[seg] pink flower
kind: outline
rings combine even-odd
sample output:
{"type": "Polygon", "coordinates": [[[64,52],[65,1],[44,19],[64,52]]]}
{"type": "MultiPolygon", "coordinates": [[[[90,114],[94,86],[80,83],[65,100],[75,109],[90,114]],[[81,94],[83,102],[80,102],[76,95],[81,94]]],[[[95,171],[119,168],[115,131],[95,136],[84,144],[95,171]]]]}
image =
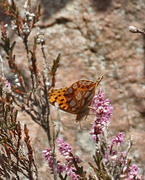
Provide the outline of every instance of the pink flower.
{"type": "Polygon", "coordinates": [[[100,88],[100,92],[99,90],[98,95],[94,96],[93,100],[92,101],[92,105],[91,103],[93,113],[96,115],[96,120],[99,120],[99,122],[108,122],[112,113],[113,108],[110,104],[110,100],[108,99],[104,100],[104,95],[105,95],[100,88]]]}
{"type": "MultiPolygon", "coordinates": [[[[73,148],[72,147],[69,143],[64,142],[63,139],[59,138],[55,141],[58,143],[58,149],[63,156],[65,157],[66,163],[63,165],[62,166],[60,161],[57,161],[57,173],[63,173],[61,172],[65,171],[67,175],[71,177],[72,180],[79,180],[80,178],[81,177],[77,174],[76,173],[76,169],[74,163],[77,164],[77,163],[81,163],[82,161],[76,154],[75,157],[72,153],[73,148]]],[[[53,157],[51,149],[48,148],[42,152],[44,159],[48,162],[50,169],[51,167],[52,174],[53,172],[53,157]]]]}
{"type": "Polygon", "coordinates": [[[75,170],[77,169],[73,168],[71,170],[71,175],[70,176],[72,180],[80,180],[79,174],[78,176],[75,172],[75,170]]]}
{"type": "MultiPolygon", "coordinates": [[[[47,162],[50,168],[52,173],[53,173],[53,158],[51,149],[48,148],[42,152],[43,157],[47,162]]],[[[62,173],[65,169],[65,166],[60,164],[60,161],[57,161],[57,171],[58,173],[62,173]]]]}
{"type": "Polygon", "coordinates": [[[142,176],[138,176],[139,170],[139,169],[136,165],[132,164],[134,165],[130,165],[129,168],[128,177],[124,180],[132,180],[136,179],[137,180],[141,180],[142,178],[142,176]]]}
{"type": "Polygon", "coordinates": [[[129,166],[129,170],[127,172],[127,167],[126,165],[123,169],[123,174],[119,176],[125,180],[143,180],[143,176],[142,175],[138,175],[139,171],[139,168],[135,165],[133,164],[129,166]]]}
{"type": "Polygon", "coordinates": [[[130,166],[129,169],[129,174],[132,175],[137,176],[137,175],[139,172],[139,168],[135,165],[134,164],[130,166]]]}
{"type": "Polygon", "coordinates": [[[74,147],[70,146],[71,145],[65,142],[60,138],[59,137],[56,141],[58,144],[58,149],[62,155],[67,156],[72,152],[73,148],[74,147]]]}
{"type": "Polygon", "coordinates": [[[64,170],[65,172],[65,166],[60,164],[62,162],[58,161],[57,162],[57,171],[59,174],[63,172],[64,170]]]}
{"type": "Polygon", "coordinates": [[[82,161],[77,155],[73,156],[72,151],[73,149],[71,145],[70,147],[70,144],[65,142],[60,138],[59,137],[56,141],[58,144],[58,149],[60,152],[65,158],[66,162],[65,166],[65,170],[68,176],[71,176],[72,180],[79,180],[79,174],[78,176],[75,172],[76,168],[74,166],[74,162],[76,163],[80,163],[82,161]]]}
{"type": "Polygon", "coordinates": [[[112,147],[116,142],[116,144],[120,143],[120,144],[124,142],[124,133],[123,132],[121,133],[122,132],[118,133],[118,135],[117,136],[112,138],[111,140],[112,144],[112,147]]]}
{"type": "Polygon", "coordinates": [[[101,89],[100,90],[98,93],[98,95],[94,96],[93,100],[92,101],[91,108],[93,112],[96,116],[94,121],[92,127],[90,134],[91,134],[93,140],[98,141],[98,135],[101,134],[102,134],[103,129],[106,123],[109,123],[113,108],[110,103],[110,100],[108,99],[105,100],[104,97],[105,94],[103,93],[101,89]]]}

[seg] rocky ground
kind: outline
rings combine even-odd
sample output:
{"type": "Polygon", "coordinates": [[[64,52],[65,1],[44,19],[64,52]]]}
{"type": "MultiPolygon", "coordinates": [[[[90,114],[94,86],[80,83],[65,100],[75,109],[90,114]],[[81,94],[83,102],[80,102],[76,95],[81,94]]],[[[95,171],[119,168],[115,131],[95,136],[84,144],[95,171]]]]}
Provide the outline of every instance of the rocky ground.
{"type": "MultiPolygon", "coordinates": [[[[46,0],[41,2],[42,6],[42,16],[36,27],[30,35],[30,42],[38,31],[44,32],[46,40],[46,52],[48,61],[52,64],[52,60],[61,52],[61,57],[60,66],[57,72],[56,79],[56,88],[69,86],[74,82],[80,79],[86,79],[95,81],[99,76],[103,75],[104,77],[97,90],[100,88],[105,92],[107,98],[109,98],[114,108],[110,128],[110,136],[115,136],[119,132],[124,132],[127,140],[134,134],[134,144],[130,155],[133,159],[133,162],[141,168],[141,173],[145,172],[145,85],[145,39],[142,35],[129,32],[128,27],[131,25],[143,30],[145,25],[144,17],[145,11],[145,0],[134,0],[130,1],[122,0],[53,0],[48,1],[46,0]]],[[[75,121],[75,116],[61,111],[62,128],[61,129],[61,136],[74,147],[74,152],[87,161],[91,161],[93,150],[93,141],[90,145],[90,137],[88,132],[91,127],[89,120],[93,120],[93,116],[89,116],[87,121],[83,121],[82,125],[85,130],[81,130],[79,125],[75,121]]],[[[48,179],[46,164],[41,156],[41,151],[45,149],[48,145],[46,136],[42,129],[37,125],[25,114],[20,113],[18,118],[23,124],[27,123],[32,137],[32,141],[39,169],[39,173],[40,179],[48,179]]],[[[9,35],[18,42],[15,50],[17,62],[25,67],[26,63],[26,59],[24,55],[24,48],[21,39],[15,36],[13,32],[9,35]]],[[[5,23],[9,23],[9,19],[4,14],[1,7],[0,14],[0,21],[4,21],[5,23]]],[[[16,1],[23,15],[24,11],[23,8],[24,0],[16,1]]],[[[37,56],[41,67],[42,56],[41,51],[39,48],[37,56]]],[[[56,110],[52,107],[51,116],[55,119],[56,110]]],[[[32,5],[35,10],[36,2],[32,1],[32,5]]],[[[2,56],[5,53],[1,52],[2,56]]]]}

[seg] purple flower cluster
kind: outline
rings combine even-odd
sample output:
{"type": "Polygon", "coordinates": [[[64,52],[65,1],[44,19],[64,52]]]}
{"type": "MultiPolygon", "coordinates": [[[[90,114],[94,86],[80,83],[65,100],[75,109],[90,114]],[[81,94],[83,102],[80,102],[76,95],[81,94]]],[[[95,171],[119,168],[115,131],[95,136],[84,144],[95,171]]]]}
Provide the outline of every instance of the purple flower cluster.
{"type": "MultiPolygon", "coordinates": [[[[42,152],[43,156],[43,157],[48,163],[52,173],[53,173],[53,167],[54,169],[53,164],[54,164],[53,161],[53,157],[52,152],[50,148],[45,148],[47,149],[42,152]]],[[[57,173],[62,173],[64,171],[65,167],[59,163],[61,162],[59,161],[57,161],[57,173]]]]}
{"type": "Polygon", "coordinates": [[[96,96],[95,95],[92,101],[91,108],[93,112],[96,116],[90,133],[93,139],[93,140],[98,141],[98,135],[101,134],[102,134],[104,126],[105,126],[105,124],[109,123],[110,117],[112,113],[113,108],[110,103],[110,100],[108,99],[105,100],[104,97],[105,94],[103,93],[101,89],[100,90],[96,96]]]}
{"type": "Polygon", "coordinates": [[[126,153],[125,151],[121,152],[120,153],[115,150],[114,149],[114,145],[118,144],[122,144],[124,141],[124,133],[118,133],[118,134],[117,136],[112,138],[111,140],[111,144],[109,146],[108,144],[108,149],[105,153],[105,159],[107,163],[108,161],[108,154],[113,164],[116,165],[116,161],[118,157],[119,156],[120,156],[120,160],[119,158],[120,163],[123,163],[124,162],[124,158],[126,154],[126,153]]]}
{"type": "Polygon", "coordinates": [[[58,138],[56,142],[58,143],[58,149],[60,152],[65,158],[66,162],[65,166],[65,170],[68,176],[69,176],[73,179],[71,180],[75,180],[79,179],[77,174],[75,173],[76,169],[74,166],[74,162],[76,163],[80,163],[81,161],[78,156],[73,156],[72,152],[73,148],[74,147],[70,146],[70,144],[63,141],[63,139],[59,138],[58,138]]]}
{"type": "Polygon", "coordinates": [[[129,170],[127,174],[127,178],[125,174],[124,176],[126,169],[127,171],[127,165],[126,168],[125,166],[123,170],[124,174],[119,177],[123,178],[125,180],[143,180],[143,176],[142,175],[138,175],[139,171],[139,168],[135,165],[133,164],[129,166],[129,170]]]}
{"type": "MultiPolygon", "coordinates": [[[[76,167],[75,169],[74,163],[80,163],[81,161],[81,160],[77,155],[73,156],[72,151],[73,149],[71,145],[70,147],[70,144],[63,141],[63,139],[59,138],[55,141],[58,143],[58,149],[63,156],[65,157],[66,163],[63,165],[59,164],[62,162],[58,161],[57,162],[57,171],[59,174],[63,172],[64,171],[65,171],[67,175],[71,177],[72,180],[80,180],[79,175],[78,175],[74,172],[76,172],[76,167]]],[[[52,151],[48,148],[42,152],[43,154],[43,156],[48,163],[51,169],[52,173],[53,173],[53,160],[52,151]]]]}
{"type": "MultiPolygon", "coordinates": [[[[105,126],[110,123],[110,119],[112,112],[113,108],[110,103],[110,100],[108,99],[105,100],[104,97],[105,94],[103,93],[101,89],[100,90],[96,96],[95,95],[92,101],[91,108],[94,114],[96,115],[93,123],[92,128],[90,133],[92,137],[92,139],[98,142],[98,135],[103,134],[104,129],[105,131],[105,126]]],[[[111,161],[111,164],[115,167],[117,163],[121,163],[120,164],[124,163],[125,157],[126,157],[126,153],[125,151],[121,152],[119,152],[114,148],[116,144],[117,146],[123,144],[124,140],[124,133],[118,133],[118,135],[117,136],[112,138],[111,141],[110,145],[108,145],[108,149],[105,152],[105,159],[106,163],[110,163],[108,162],[111,161]]],[[[143,176],[139,176],[137,175],[139,171],[138,167],[130,164],[129,167],[128,166],[127,161],[126,161],[124,166],[123,173],[121,176],[122,177],[126,180],[134,180],[132,179],[141,180],[143,176]],[[128,171],[127,166],[129,169],[128,171]]]]}
{"type": "MultiPolygon", "coordinates": [[[[118,158],[120,164],[124,163],[125,158],[126,154],[126,152],[125,151],[121,152],[118,152],[113,149],[114,147],[114,145],[118,145],[123,143],[124,141],[124,133],[118,133],[118,135],[117,136],[112,138],[111,141],[111,145],[108,146],[109,154],[111,161],[114,162],[114,166],[116,166],[117,159],[119,156],[119,160],[118,158]]],[[[130,162],[128,167],[128,164],[126,159],[125,164],[123,170],[123,174],[119,176],[125,180],[142,180],[142,176],[138,175],[139,171],[139,168],[135,165],[131,165],[130,162]],[[128,169],[129,168],[129,171],[128,169]]],[[[105,159],[107,163],[108,161],[108,155],[106,151],[105,155],[105,159]]]]}
{"type": "Polygon", "coordinates": [[[121,143],[120,144],[124,142],[124,133],[118,133],[118,135],[117,136],[112,138],[111,141],[111,146],[113,146],[115,144],[121,143]]]}
{"type": "Polygon", "coordinates": [[[109,160],[110,158],[111,163],[114,167],[119,165],[120,163],[120,165],[124,163],[123,171],[121,175],[119,176],[125,180],[142,180],[142,176],[140,176],[138,175],[139,171],[139,169],[136,165],[132,165],[129,163],[128,165],[128,162],[126,158],[124,157],[126,157],[126,153],[125,151],[119,152],[115,150],[114,146],[117,145],[118,147],[118,145],[123,143],[124,141],[124,133],[118,133],[118,135],[117,136],[112,138],[111,140],[111,144],[109,146],[108,144],[108,149],[105,153],[105,162],[107,163],[109,162],[110,164],[109,160]]]}

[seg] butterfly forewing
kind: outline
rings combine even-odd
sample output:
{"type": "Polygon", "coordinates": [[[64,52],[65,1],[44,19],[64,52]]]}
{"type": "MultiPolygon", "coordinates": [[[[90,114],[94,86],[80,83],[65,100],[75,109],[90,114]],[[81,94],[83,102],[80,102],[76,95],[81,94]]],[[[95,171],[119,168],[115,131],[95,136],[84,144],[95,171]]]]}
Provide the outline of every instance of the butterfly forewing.
{"type": "Polygon", "coordinates": [[[55,102],[57,102],[60,108],[60,109],[73,114],[77,114],[76,121],[80,121],[83,117],[89,113],[89,109],[88,107],[91,103],[91,101],[95,94],[95,88],[99,83],[101,81],[103,77],[101,77],[96,81],[98,82],[94,82],[86,80],[81,80],[74,83],[69,87],[67,88],[56,89],[51,93],[49,93],[49,100],[52,105],[54,105],[55,102]]]}

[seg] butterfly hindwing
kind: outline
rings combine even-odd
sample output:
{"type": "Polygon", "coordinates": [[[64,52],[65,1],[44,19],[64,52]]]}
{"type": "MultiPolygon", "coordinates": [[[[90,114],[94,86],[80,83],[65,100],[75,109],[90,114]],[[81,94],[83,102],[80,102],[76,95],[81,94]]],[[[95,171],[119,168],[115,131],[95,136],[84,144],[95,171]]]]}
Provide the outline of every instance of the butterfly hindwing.
{"type": "Polygon", "coordinates": [[[76,92],[76,95],[75,96],[78,101],[79,105],[80,108],[85,106],[89,103],[87,102],[90,102],[93,97],[95,93],[95,84],[97,84],[91,81],[90,81],[83,80],[78,82],[79,86],[76,92]]]}

